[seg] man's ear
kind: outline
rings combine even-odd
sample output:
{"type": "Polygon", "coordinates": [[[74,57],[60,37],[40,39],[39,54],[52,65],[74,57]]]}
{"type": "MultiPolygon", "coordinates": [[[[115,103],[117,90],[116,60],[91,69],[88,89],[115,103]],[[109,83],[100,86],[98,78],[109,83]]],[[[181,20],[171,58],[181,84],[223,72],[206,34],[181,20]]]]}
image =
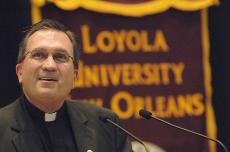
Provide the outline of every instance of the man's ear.
{"type": "Polygon", "coordinates": [[[77,79],[78,73],[78,69],[74,69],[74,80],[72,89],[76,88],[75,87],[75,83],[77,79]]]}
{"type": "Polygon", "coordinates": [[[18,80],[21,85],[22,81],[22,63],[21,65],[20,63],[16,65],[16,72],[18,79],[18,80]]]}

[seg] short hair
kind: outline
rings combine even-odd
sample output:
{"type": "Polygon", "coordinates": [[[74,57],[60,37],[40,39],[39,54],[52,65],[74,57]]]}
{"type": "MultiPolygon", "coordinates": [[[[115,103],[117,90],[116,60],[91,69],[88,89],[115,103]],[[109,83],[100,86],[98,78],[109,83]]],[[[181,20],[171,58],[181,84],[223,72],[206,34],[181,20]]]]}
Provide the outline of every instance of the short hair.
{"type": "Polygon", "coordinates": [[[21,63],[25,59],[25,55],[27,42],[31,35],[38,31],[43,30],[55,30],[63,32],[67,35],[71,42],[73,46],[73,53],[74,57],[73,58],[74,68],[77,69],[78,69],[80,54],[80,41],[73,32],[68,29],[64,25],[59,22],[55,20],[48,19],[44,19],[39,22],[29,27],[25,32],[25,34],[22,40],[19,45],[19,51],[17,59],[17,63],[21,63]]]}

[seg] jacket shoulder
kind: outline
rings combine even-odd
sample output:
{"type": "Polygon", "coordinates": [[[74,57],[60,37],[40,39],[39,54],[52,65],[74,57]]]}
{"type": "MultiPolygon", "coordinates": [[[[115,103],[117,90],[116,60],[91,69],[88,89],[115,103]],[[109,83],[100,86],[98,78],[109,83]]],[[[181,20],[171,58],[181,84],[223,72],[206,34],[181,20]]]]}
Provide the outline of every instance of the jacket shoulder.
{"type": "Polygon", "coordinates": [[[68,105],[69,103],[74,109],[75,107],[77,111],[78,110],[84,114],[84,115],[89,116],[95,117],[95,116],[99,117],[97,116],[103,116],[105,115],[111,118],[112,119],[113,119],[118,116],[111,110],[107,108],[102,107],[92,104],[88,103],[84,101],[78,100],[70,100],[72,101],[68,101],[68,105]]]}
{"type": "MultiPolygon", "coordinates": [[[[7,121],[11,120],[14,115],[15,115],[15,111],[19,105],[20,104],[18,100],[15,101],[10,104],[6,106],[1,108],[0,111],[0,122],[7,121]]],[[[2,124],[1,122],[0,124],[2,124]]]]}
{"type": "MultiPolygon", "coordinates": [[[[18,100],[17,100],[12,103],[0,109],[0,147],[4,145],[5,144],[9,143],[11,138],[14,134],[14,132],[12,132],[10,128],[16,123],[16,117],[18,114],[17,108],[18,109],[20,105],[20,104],[18,100]]],[[[1,148],[0,150],[1,152],[1,148]]]]}

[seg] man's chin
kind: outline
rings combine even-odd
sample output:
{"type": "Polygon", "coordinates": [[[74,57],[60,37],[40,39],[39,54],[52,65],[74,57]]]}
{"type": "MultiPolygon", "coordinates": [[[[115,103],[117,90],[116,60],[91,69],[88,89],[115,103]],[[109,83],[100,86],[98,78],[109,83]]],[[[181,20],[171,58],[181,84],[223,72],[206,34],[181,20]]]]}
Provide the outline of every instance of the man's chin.
{"type": "Polygon", "coordinates": [[[44,97],[54,97],[60,94],[59,92],[58,94],[58,90],[57,92],[55,88],[40,88],[38,92],[38,95],[44,97]]]}
{"type": "Polygon", "coordinates": [[[47,82],[39,81],[38,85],[37,86],[42,89],[42,88],[46,89],[44,88],[53,88],[57,87],[58,83],[56,82],[47,82]]]}

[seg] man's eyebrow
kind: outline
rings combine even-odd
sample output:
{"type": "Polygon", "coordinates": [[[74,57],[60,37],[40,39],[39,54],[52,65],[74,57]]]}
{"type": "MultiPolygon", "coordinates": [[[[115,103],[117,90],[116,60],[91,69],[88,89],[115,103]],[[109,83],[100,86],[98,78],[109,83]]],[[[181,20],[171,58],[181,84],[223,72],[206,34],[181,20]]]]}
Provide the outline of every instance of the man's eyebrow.
{"type": "Polygon", "coordinates": [[[54,49],[54,52],[65,53],[69,54],[68,53],[68,51],[67,50],[58,48],[59,49],[54,49]]]}
{"type": "MultiPolygon", "coordinates": [[[[52,52],[66,53],[68,54],[68,51],[66,49],[58,48],[54,48],[52,52]]],[[[46,51],[50,49],[42,47],[38,47],[31,50],[27,50],[30,51],[46,51]]]]}
{"type": "Polygon", "coordinates": [[[27,50],[30,51],[34,51],[47,50],[45,48],[39,47],[38,48],[34,48],[31,50],[27,50]]]}

